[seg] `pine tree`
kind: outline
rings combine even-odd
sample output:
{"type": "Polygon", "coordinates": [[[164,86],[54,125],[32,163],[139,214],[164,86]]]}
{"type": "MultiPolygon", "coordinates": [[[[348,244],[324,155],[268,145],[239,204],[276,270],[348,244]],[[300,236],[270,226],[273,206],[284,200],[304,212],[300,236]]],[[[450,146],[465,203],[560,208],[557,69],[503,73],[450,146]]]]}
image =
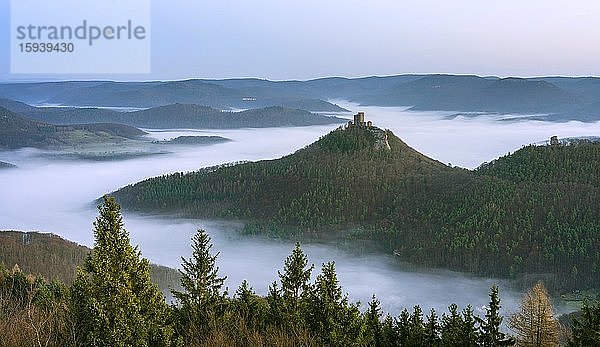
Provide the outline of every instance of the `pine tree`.
{"type": "Polygon", "coordinates": [[[219,254],[211,255],[210,251],[212,247],[209,236],[205,230],[199,229],[192,239],[192,255],[190,259],[182,258],[182,270],[179,270],[181,277],[181,285],[184,290],[183,292],[173,290],[172,293],[176,300],[175,310],[178,317],[178,328],[188,341],[198,342],[210,329],[215,328],[225,312],[227,303],[226,299],[227,291],[222,288],[227,277],[219,277],[218,273],[219,269],[216,265],[216,260],[219,254]]]}
{"type": "Polygon", "coordinates": [[[395,346],[399,345],[399,338],[394,328],[394,319],[389,315],[387,314],[381,325],[382,346],[395,346]]]}
{"type": "Polygon", "coordinates": [[[308,288],[310,278],[314,265],[308,266],[308,259],[301,249],[300,244],[296,243],[295,247],[291,255],[285,259],[283,272],[278,272],[281,283],[281,290],[283,302],[286,312],[290,315],[289,319],[293,321],[300,320],[301,313],[300,304],[301,300],[308,288]]]}
{"type": "Polygon", "coordinates": [[[382,312],[379,301],[374,294],[367,310],[365,314],[365,321],[367,329],[369,334],[370,340],[370,345],[377,347],[384,346],[384,341],[382,334],[382,325],[381,320],[382,312]]]}
{"type": "Polygon", "coordinates": [[[440,341],[439,332],[440,328],[437,315],[434,309],[432,308],[430,313],[427,317],[427,321],[425,325],[425,342],[427,346],[440,346],[440,341]]]}
{"type": "Polygon", "coordinates": [[[600,300],[594,303],[584,302],[580,318],[574,319],[572,326],[572,335],[566,346],[573,347],[600,346],[600,300]]]}
{"type": "Polygon", "coordinates": [[[260,302],[260,299],[245,279],[235,293],[233,303],[235,307],[235,311],[243,318],[248,325],[255,328],[259,328],[258,324],[262,321],[263,311],[263,307],[260,302]]]}
{"type": "Polygon", "coordinates": [[[507,337],[505,333],[501,332],[501,327],[503,318],[499,313],[501,307],[498,292],[498,288],[495,284],[491,287],[489,307],[486,309],[485,320],[479,319],[480,323],[480,342],[483,347],[509,346],[514,345],[515,341],[511,337],[507,337]]]}
{"type": "Polygon", "coordinates": [[[130,245],[129,236],[123,225],[120,207],[113,198],[105,196],[99,210],[99,215],[94,224],[95,245],[92,252],[86,259],[82,268],[78,268],[76,277],[72,286],[72,300],[73,312],[78,325],[77,329],[79,343],[84,346],[169,346],[173,340],[173,330],[169,323],[169,309],[157,286],[150,281],[150,269],[148,261],[142,258],[138,250],[130,245]]]}
{"type": "Polygon", "coordinates": [[[462,342],[463,321],[461,316],[458,311],[458,308],[456,304],[451,304],[448,308],[449,314],[442,314],[441,337],[441,344],[444,346],[455,346],[462,342]]]}
{"type": "Polygon", "coordinates": [[[462,315],[462,321],[463,321],[460,340],[462,341],[462,346],[467,347],[473,347],[477,346],[479,338],[478,332],[476,328],[476,318],[473,314],[473,310],[471,305],[467,305],[467,307],[463,310],[462,315]]]}
{"type": "Polygon", "coordinates": [[[424,345],[425,339],[425,326],[423,320],[423,313],[421,308],[419,305],[415,305],[412,313],[408,322],[408,335],[407,344],[411,346],[420,346],[424,345]]]}
{"type": "Polygon", "coordinates": [[[533,346],[537,347],[548,346],[558,346],[559,342],[559,325],[554,316],[554,310],[546,289],[540,281],[524,295],[521,304],[520,311],[511,316],[509,322],[510,328],[516,333],[518,346],[533,346]]]}
{"type": "Polygon", "coordinates": [[[329,262],[323,265],[321,273],[317,276],[315,284],[310,293],[306,320],[310,328],[319,338],[321,344],[329,346],[343,346],[358,345],[363,337],[364,333],[364,327],[360,318],[360,313],[356,305],[349,304],[347,296],[342,294],[342,290],[337,278],[334,262],[329,262]]]}
{"type": "Polygon", "coordinates": [[[278,288],[278,284],[275,280],[269,287],[269,291],[267,296],[268,310],[268,322],[273,325],[280,327],[285,323],[284,319],[283,308],[283,300],[281,296],[281,289],[278,288]]]}
{"type": "Polygon", "coordinates": [[[396,332],[397,339],[399,344],[403,346],[409,344],[410,330],[410,321],[411,315],[405,307],[401,312],[397,319],[395,320],[394,329],[396,332]]]}

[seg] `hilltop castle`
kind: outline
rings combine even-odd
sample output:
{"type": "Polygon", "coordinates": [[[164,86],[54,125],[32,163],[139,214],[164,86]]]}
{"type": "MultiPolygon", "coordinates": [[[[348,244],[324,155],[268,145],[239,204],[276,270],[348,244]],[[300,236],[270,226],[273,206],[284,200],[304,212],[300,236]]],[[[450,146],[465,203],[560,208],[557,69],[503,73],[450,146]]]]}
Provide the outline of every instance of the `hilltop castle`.
{"type": "Polygon", "coordinates": [[[354,115],[354,120],[348,122],[348,127],[353,127],[368,128],[372,128],[372,122],[370,121],[365,122],[365,119],[364,112],[358,112],[358,113],[354,115]]]}
{"type": "Polygon", "coordinates": [[[374,135],[375,139],[375,149],[383,149],[390,150],[391,148],[389,144],[388,139],[387,131],[381,129],[373,125],[372,121],[365,121],[365,116],[364,112],[359,112],[354,115],[354,119],[348,122],[345,129],[366,129],[374,135]]]}

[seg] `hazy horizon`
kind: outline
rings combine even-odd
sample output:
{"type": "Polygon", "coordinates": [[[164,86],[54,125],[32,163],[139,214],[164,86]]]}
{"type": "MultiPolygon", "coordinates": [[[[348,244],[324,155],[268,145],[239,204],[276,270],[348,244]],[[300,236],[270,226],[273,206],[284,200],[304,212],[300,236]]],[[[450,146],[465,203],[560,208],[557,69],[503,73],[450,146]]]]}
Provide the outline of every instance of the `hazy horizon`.
{"type": "MultiPolygon", "coordinates": [[[[232,1],[193,3],[181,0],[169,1],[151,0],[151,74],[132,75],[42,75],[43,78],[60,79],[173,80],[191,78],[240,78],[251,77],[273,80],[304,80],[327,76],[379,76],[411,73],[422,74],[441,73],[510,76],[600,76],[600,49],[592,38],[600,36],[600,25],[595,15],[600,11],[600,3],[589,1],[570,2],[561,0],[545,1],[537,0],[524,2],[515,0],[491,3],[468,0],[445,2],[430,0],[411,2],[372,1],[367,4],[359,0],[346,1],[283,3],[272,0],[262,0],[249,3],[232,1]]],[[[9,49],[0,52],[0,80],[18,80],[41,76],[11,74],[9,49]]],[[[5,23],[10,22],[10,0],[0,0],[0,18],[5,23]]],[[[0,41],[7,49],[10,44],[9,26],[1,26],[0,41]]]]}
{"type": "Polygon", "coordinates": [[[527,76],[505,75],[484,75],[464,73],[465,74],[455,73],[418,73],[409,72],[405,73],[382,75],[342,76],[336,75],[326,75],[312,78],[302,79],[274,79],[250,76],[242,77],[235,76],[231,77],[212,78],[199,76],[194,77],[190,77],[155,79],[140,79],[97,78],[88,78],[84,77],[78,78],[26,78],[0,79],[0,83],[30,83],[82,81],[115,82],[164,82],[194,80],[204,80],[208,81],[213,80],[217,81],[230,80],[261,80],[275,82],[304,82],[316,80],[337,78],[350,80],[355,79],[378,78],[384,78],[413,75],[426,76],[444,75],[451,76],[475,76],[483,78],[498,78],[502,79],[509,78],[529,79],[544,78],[600,78],[600,74],[596,75],[537,75],[527,76]]]}

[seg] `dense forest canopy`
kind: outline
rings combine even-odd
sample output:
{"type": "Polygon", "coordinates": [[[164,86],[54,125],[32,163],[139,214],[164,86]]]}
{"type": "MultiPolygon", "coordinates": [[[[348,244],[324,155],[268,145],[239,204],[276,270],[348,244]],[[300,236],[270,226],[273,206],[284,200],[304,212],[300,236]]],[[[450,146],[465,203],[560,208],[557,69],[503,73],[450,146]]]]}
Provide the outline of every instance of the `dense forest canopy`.
{"type": "Polygon", "coordinates": [[[438,266],[481,274],[514,277],[529,275],[546,279],[552,289],[600,287],[600,187],[597,182],[600,169],[600,143],[581,141],[567,145],[529,146],[472,171],[446,166],[415,151],[387,130],[350,127],[336,130],[293,154],[280,159],[205,169],[186,174],[178,173],[150,179],[121,189],[115,195],[125,208],[138,211],[168,213],[189,217],[242,219],[249,221],[245,231],[285,235],[300,232],[319,237],[338,231],[354,231],[345,237],[378,241],[380,246],[406,260],[429,266],[438,266]]]}
{"type": "MultiPolygon", "coordinates": [[[[507,334],[503,326],[506,317],[501,314],[501,294],[497,285],[492,285],[483,316],[478,316],[470,305],[462,309],[451,303],[447,311],[423,310],[419,305],[393,313],[383,312],[376,296],[364,306],[348,299],[337,276],[334,262],[323,263],[316,277],[310,276],[317,270],[297,244],[277,272],[278,279],[272,283],[266,296],[258,296],[245,279],[233,293],[223,286],[225,278],[217,266],[218,250],[213,250],[210,238],[204,230],[198,230],[192,239],[192,256],[182,259],[182,268],[179,272],[181,287],[172,291],[175,301],[168,306],[150,279],[150,267],[137,248],[132,246],[122,218],[119,205],[111,197],[104,197],[94,227],[95,244],[92,251],[88,252],[73,281],[69,284],[24,272],[16,265],[9,271],[0,262],[0,346],[40,345],[45,346],[372,346],[470,346],[477,347],[523,345],[556,346],[560,340],[571,346],[592,346],[599,343],[600,303],[585,303],[580,316],[561,329],[543,282],[538,283],[524,295],[520,310],[507,318],[511,334],[507,334]]],[[[23,248],[43,254],[47,247],[57,252],[53,262],[73,267],[73,244],[54,236],[49,236],[48,246],[33,238],[48,239],[48,235],[11,232],[6,234],[10,250],[17,248],[15,240],[23,242],[23,248]]],[[[49,271],[65,272],[62,267],[45,267],[49,271]]]]}

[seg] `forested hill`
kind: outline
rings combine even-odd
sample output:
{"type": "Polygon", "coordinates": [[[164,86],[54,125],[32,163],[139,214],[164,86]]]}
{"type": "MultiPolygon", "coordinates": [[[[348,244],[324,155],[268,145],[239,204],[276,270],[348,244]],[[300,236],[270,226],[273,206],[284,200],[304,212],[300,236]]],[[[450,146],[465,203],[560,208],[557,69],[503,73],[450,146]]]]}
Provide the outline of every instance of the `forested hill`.
{"type": "Polygon", "coordinates": [[[293,104],[289,107],[277,106],[251,109],[239,112],[221,111],[211,107],[192,104],[173,104],[135,111],[121,112],[108,109],[94,108],[54,107],[35,107],[19,102],[0,98],[0,107],[4,107],[13,112],[24,115],[34,120],[57,125],[87,124],[94,123],[116,123],[145,128],[208,128],[219,129],[249,127],[256,128],[288,126],[301,126],[335,124],[347,122],[345,118],[332,117],[313,113],[300,109],[301,104],[293,104]]]}
{"type": "Polygon", "coordinates": [[[478,174],[494,176],[517,182],[539,182],[550,183],[555,182],[587,184],[600,188],[600,143],[584,140],[576,140],[563,145],[541,146],[530,145],[522,148],[513,154],[502,157],[490,163],[482,164],[477,170],[478,174]]]}
{"type": "Polygon", "coordinates": [[[199,170],[193,173],[169,175],[150,179],[119,190],[115,195],[126,209],[207,218],[237,218],[251,221],[246,230],[285,234],[300,230],[320,236],[336,230],[355,230],[354,238],[376,240],[389,251],[393,250],[404,259],[430,266],[439,266],[488,275],[513,276],[536,274],[561,287],[600,286],[600,188],[597,177],[600,170],[600,143],[582,142],[570,145],[527,147],[473,171],[448,167],[413,150],[389,131],[351,128],[335,130],[309,146],[281,159],[199,170]]]}
{"type": "MultiPolygon", "coordinates": [[[[57,235],[44,233],[12,231],[0,231],[0,264],[10,270],[16,265],[25,273],[43,276],[48,280],[59,280],[69,285],[71,284],[75,276],[77,266],[81,266],[85,258],[92,249],[64,239],[57,235]]],[[[179,288],[179,273],[174,269],[150,263],[152,280],[157,284],[163,293],[168,294],[171,287],[179,288]]]]}
{"type": "Polygon", "coordinates": [[[345,122],[345,119],[314,114],[303,110],[280,107],[269,107],[236,112],[219,111],[209,107],[190,104],[174,104],[128,113],[122,114],[120,122],[124,124],[128,124],[146,128],[211,128],[215,129],[249,127],[255,128],[289,126],[300,126],[332,124],[345,122]]]}
{"type": "Polygon", "coordinates": [[[0,149],[11,149],[25,147],[48,148],[95,143],[122,142],[128,139],[134,139],[146,133],[138,129],[120,124],[92,124],[61,126],[45,123],[33,120],[12,112],[0,107],[0,149]]]}
{"type": "Polygon", "coordinates": [[[1,161],[0,162],[0,169],[14,168],[17,167],[13,164],[1,161]]]}
{"type": "Polygon", "coordinates": [[[307,147],[281,159],[248,163],[239,165],[205,169],[187,175],[175,174],[147,180],[125,188],[116,193],[118,200],[128,209],[168,212],[197,217],[232,217],[266,221],[274,221],[287,225],[299,225],[313,228],[328,225],[355,226],[366,222],[375,223],[386,213],[390,202],[394,200],[396,182],[403,181],[412,186],[421,180],[433,179],[442,173],[463,175],[462,170],[452,169],[413,150],[389,131],[378,129],[340,128],[307,147]]]}

